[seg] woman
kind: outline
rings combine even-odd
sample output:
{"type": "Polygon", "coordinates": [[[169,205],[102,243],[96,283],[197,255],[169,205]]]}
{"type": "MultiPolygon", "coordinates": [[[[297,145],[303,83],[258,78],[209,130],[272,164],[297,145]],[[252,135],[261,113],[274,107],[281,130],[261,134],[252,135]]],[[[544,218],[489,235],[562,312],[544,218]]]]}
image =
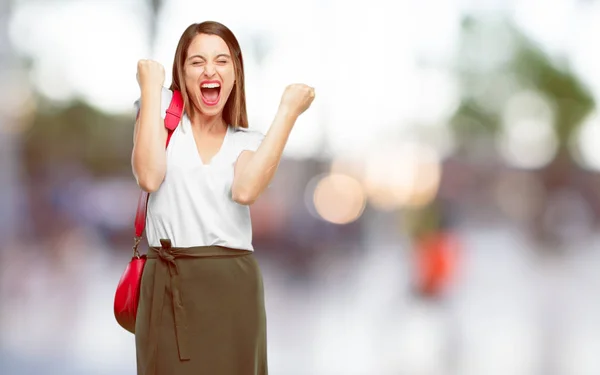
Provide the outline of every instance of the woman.
{"type": "Polygon", "coordinates": [[[167,135],[163,122],[173,92],[164,88],[164,69],[159,63],[142,59],[138,64],[138,80],[141,92],[132,159],[133,172],[140,187],[151,193],[148,205],[146,233],[150,248],[143,276],[135,331],[138,375],[267,375],[266,323],[261,272],[254,258],[249,207],[269,184],[278,166],[285,144],[298,116],[308,109],[314,98],[314,89],[302,84],[290,85],[285,89],[275,118],[266,136],[248,129],[245,98],[243,60],[238,41],[228,28],[216,21],[190,25],[182,35],[175,54],[171,90],[182,91],[185,112],[165,151],[167,135]]]}

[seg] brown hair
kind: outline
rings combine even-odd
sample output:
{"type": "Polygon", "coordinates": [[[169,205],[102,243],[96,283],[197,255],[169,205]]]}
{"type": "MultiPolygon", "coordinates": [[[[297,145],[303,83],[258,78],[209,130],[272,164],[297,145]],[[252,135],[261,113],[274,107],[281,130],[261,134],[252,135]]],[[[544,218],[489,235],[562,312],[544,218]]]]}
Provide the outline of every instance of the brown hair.
{"type": "Polygon", "coordinates": [[[235,36],[231,30],[222,24],[214,21],[204,21],[206,22],[192,24],[184,31],[179,41],[176,51],[173,65],[171,90],[177,90],[181,92],[184,102],[184,107],[190,118],[193,114],[196,108],[191,103],[185,86],[184,71],[184,67],[188,52],[189,47],[192,41],[197,35],[201,34],[216,35],[225,41],[231,53],[234,66],[235,80],[232,92],[227,101],[223,109],[223,118],[226,124],[237,127],[248,128],[248,122],[245,95],[245,90],[243,60],[240,46],[235,36]]]}

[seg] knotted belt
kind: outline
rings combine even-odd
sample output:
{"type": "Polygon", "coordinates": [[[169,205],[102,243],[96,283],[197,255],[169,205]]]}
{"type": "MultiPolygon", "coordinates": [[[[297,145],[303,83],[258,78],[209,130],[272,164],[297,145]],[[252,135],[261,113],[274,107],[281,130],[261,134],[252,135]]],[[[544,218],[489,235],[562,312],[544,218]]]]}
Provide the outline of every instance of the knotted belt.
{"type": "MultiPolygon", "coordinates": [[[[148,349],[149,356],[145,374],[153,375],[155,371],[158,343],[158,336],[160,331],[166,284],[169,276],[171,286],[175,331],[179,356],[180,360],[190,360],[190,355],[188,345],[188,323],[181,295],[181,288],[178,268],[176,260],[180,258],[195,258],[227,256],[233,255],[224,253],[230,249],[214,246],[210,246],[183,248],[172,247],[169,239],[160,239],[161,247],[151,247],[147,255],[147,259],[157,259],[156,263],[150,311],[150,323],[148,341],[148,349]]],[[[234,250],[237,255],[243,255],[250,252],[234,250]]]]}
{"type": "Polygon", "coordinates": [[[176,259],[183,257],[196,257],[201,256],[195,248],[171,248],[171,240],[166,240],[160,239],[161,248],[151,247],[147,255],[147,259],[157,259],[155,270],[154,283],[150,311],[150,326],[147,346],[149,346],[147,353],[149,353],[148,364],[146,368],[148,374],[155,374],[155,362],[158,346],[158,337],[160,330],[167,277],[170,277],[171,285],[175,330],[179,355],[180,360],[189,360],[186,332],[187,328],[187,323],[181,297],[180,283],[176,259]]]}

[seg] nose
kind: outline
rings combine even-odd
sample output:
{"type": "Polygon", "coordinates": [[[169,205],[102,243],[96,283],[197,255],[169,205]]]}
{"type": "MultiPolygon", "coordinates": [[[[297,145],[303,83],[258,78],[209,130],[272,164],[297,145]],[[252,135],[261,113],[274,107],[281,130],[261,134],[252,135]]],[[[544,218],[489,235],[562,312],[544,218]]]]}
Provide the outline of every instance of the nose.
{"type": "Polygon", "coordinates": [[[215,65],[211,63],[207,63],[205,66],[204,73],[208,78],[210,78],[216,74],[216,70],[215,65]]]}

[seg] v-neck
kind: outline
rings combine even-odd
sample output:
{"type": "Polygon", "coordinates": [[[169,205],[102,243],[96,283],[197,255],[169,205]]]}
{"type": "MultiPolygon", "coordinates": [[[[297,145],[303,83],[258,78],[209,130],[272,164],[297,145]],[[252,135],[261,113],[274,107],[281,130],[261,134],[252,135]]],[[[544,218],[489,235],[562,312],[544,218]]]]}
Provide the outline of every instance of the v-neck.
{"type": "Polygon", "coordinates": [[[198,145],[196,141],[192,127],[190,125],[191,134],[194,147],[195,153],[199,162],[201,166],[206,167],[210,167],[218,156],[220,155],[224,148],[228,139],[230,131],[230,126],[228,125],[220,146],[216,153],[211,157],[208,163],[205,162],[200,154],[198,145]]]}

